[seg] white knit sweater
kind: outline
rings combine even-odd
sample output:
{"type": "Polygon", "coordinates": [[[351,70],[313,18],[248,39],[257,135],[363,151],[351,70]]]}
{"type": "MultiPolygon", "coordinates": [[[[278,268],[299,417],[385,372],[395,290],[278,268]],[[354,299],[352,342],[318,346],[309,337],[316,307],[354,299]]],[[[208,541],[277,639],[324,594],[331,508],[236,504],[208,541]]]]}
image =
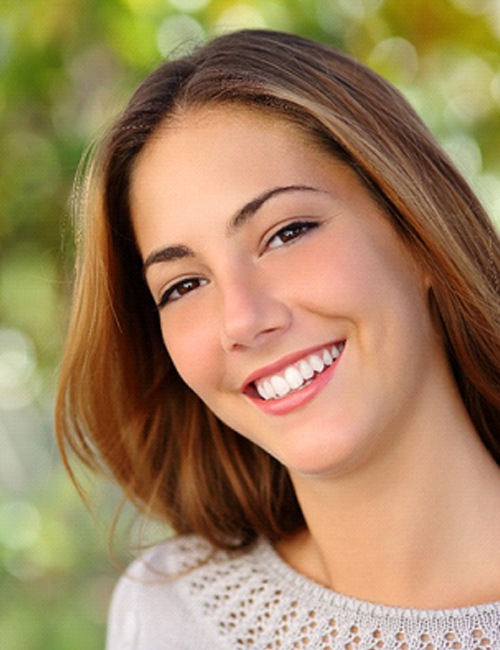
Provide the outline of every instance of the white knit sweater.
{"type": "Polygon", "coordinates": [[[442,610],[413,610],[371,604],[338,594],[300,575],[285,563],[265,540],[243,554],[212,551],[208,544],[195,537],[179,537],[152,549],[132,565],[115,590],[109,620],[107,650],[236,650],[245,648],[255,650],[500,650],[500,602],[465,608],[442,610]]]}

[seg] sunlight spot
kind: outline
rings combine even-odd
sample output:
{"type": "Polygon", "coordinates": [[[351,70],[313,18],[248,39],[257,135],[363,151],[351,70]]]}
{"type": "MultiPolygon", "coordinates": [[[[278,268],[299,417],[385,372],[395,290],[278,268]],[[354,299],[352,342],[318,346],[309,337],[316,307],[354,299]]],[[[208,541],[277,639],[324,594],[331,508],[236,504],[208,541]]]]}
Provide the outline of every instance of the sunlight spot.
{"type": "Polygon", "coordinates": [[[480,174],[474,183],[474,187],[488,212],[499,230],[500,232],[500,178],[494,174],[480,174]]]}
{"type": "Polygon", "coordinates": [[[492,80],[490,87],[491,93],[496,104],[500,107],[500,72],[496,74],[492,80]]]}
{"type": "Polygon", "coordinates": [[[184,14],[178,14],[170,17],[163,21],[159,28],[157,35],[157,45],[162,56],[167,57],[171,56],[173,52],[178,56],[191,51],[194,46],[203,42],[204,38],[204,29],[198,21],[191,17],[184,14]]]}
{"type": "Polygon", "coordinates": [[[169,0],[170,5],[176,9],[182,12],[194,12],[199,11],[205,8],[210,4],[211,0],[169,0]]]}
{"type": "Polygon", "coordinates": [[[139,14],[161,11],[165,9],[168,0],[121,0],[128,5],[131,10],[139,14]]]}
{"type": "Polygon", "coordinates": [[[476,56],[467,56],[453,66],[448,75],[446,82],[446,90],[448,97],[448,107],[464,124],[470,124],[481,118],[493,109],[491,86],[495,76],[493,70],[486,61],[476,56]]]}
{"type": "Polygon", "coordinates": [[[36,380],[36,366],[33,346],[30,340],[18,330],[4,328],[0,330],[0,409],[7,410],[17,409],[26,406],[32,402],[37,392],[38,384],[36,380]]]}
{"type": "Polygon", "coordinates": [[[356,18],[360,19],[376,12],[381,6],[384,0],[338,0],[339,7],[344,13],[356,18]]]}
{"type": "Polygon", "coordinates": [[[231,6],[220,14],[216,22],[216,29],[221,30],[252,28],[265,28],[268,26],[262,13],[256,8],[250,5],[242,3],[238,3],[231,6]]]}
{"type": "Polygon", "coordinates": [[[370,55],[368,61],[369,65],[385,76],[402,81],[409,81],[413,79],[417,73],[419,65],[419,60],[417,52],[415,48],[408,40],[397,37],[392,37],[382,41],[375,46],[370,55]]]}
{"type": "Polygon", "coordinates": [[[10,549],[23,549],[32,546],[37,540],[39,536],[41,524],[41,519],[38,511],[32,504],[27,501],[17,500],[10,500],[0,506],[0,542],[6,547],[10,549]]]}
{"type": "Polygon", "coordinates": [[[452,0],[453,4],[459,9],[463,11],[472,15],[479,15],[487,13],[490,9],[492,2],[491,0],[452,0]]]}
{"type": "Polygon", "coordinates": [[[464,133],[456,133],[443,140],[442,144],[445,150],[452,159],[457,167],[465,177],[472,179],[478,176],[482,169],[482,155],[479,147],[475,139],[471,136],[464,133]]]}

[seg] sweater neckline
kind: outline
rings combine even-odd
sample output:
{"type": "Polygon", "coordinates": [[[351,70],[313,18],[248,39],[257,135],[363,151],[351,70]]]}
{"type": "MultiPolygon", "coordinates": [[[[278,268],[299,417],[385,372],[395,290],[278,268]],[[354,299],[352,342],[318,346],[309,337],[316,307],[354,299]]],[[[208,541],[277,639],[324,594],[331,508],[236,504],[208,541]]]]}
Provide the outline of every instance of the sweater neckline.
{"type": "Polygon", "coordinates": [[[355,610],[373,616],[384,618],[396,618],[400,620],[403,618],[448,619],[462,618],[466,616],[483,615],[489,613],[498,614],[500,609],[500,600],[461,607],[436,609],[408,608],[382,604],[363,600],[350,596],[345,595],[325,586],[302,574],[285,561],[267,539],[260,538],[252,552],[261,572],[274,578],[277,576],[299,597],[309,596],[313,602],[324,602],[326,606],[333,604],[337,607],[349,610],[355,610]]]}

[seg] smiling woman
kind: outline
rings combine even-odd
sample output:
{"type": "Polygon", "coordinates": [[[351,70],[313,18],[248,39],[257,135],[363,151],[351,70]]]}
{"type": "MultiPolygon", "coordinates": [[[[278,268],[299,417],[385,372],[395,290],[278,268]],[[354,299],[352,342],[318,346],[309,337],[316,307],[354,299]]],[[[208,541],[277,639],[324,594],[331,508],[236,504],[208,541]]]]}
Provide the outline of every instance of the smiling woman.
{"type": "Polygon", "coordinates": [[[108,648],[434,648],[500,648],[500,440],[499,239],[477,199],[399,93],[363,65],[328,47],[295,36],[267,31],[245,31],[223,36],[183,58],[163,65],[143,82],[97,152],[82,202],[86,209],[73,313],[61,375],[57,420],[62,451],[68,443],[88,466],[109,468],[126,493],[144,512],[169,524],[177,535],[136,561],[118,585],[111,610],[108,648]]]}

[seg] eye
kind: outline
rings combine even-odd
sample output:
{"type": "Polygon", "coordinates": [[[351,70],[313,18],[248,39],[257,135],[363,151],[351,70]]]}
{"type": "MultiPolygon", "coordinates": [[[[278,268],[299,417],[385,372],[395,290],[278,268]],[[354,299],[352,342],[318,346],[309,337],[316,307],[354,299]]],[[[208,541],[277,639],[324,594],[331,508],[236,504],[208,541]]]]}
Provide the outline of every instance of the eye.
{"type": "Polygon", "coordinates": [[[187,294],[207,284],[207,280],[201,278],[193,277],[191,278],[187,278],[180,281],[169,287],[161,296],[160,301],[156,304],[159,309],[170,303],[177,301],[187,294]]]}
{"type": "Polygon", "coordinates": [[[289,224],[277,231],[269,240],[267,244],[267,249],[274,249],[283,246],[302,236],[311,230],[319,226],[318,222],[308,221],[298,221],[289,224]]]}

